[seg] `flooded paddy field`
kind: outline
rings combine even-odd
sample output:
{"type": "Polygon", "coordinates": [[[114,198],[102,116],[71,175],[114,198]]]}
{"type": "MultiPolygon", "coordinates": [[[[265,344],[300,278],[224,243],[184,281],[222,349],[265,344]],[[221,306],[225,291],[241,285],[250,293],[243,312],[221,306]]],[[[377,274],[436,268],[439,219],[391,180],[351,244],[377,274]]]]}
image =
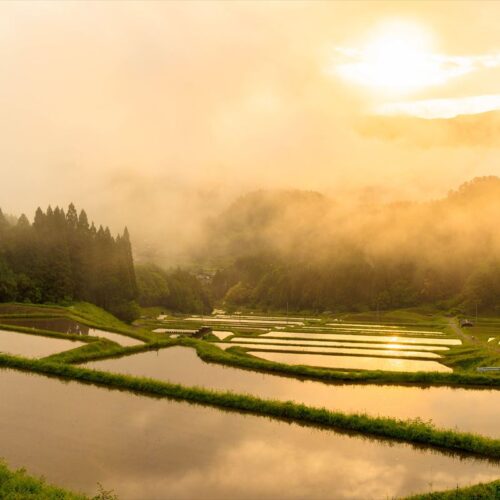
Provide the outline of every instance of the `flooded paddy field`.
{"type": "Polygon", "coordinates": [[[448,488],[496,479],[500,471],[499,464],[396,443],[350,435],[184,403],[157,399],[70,382],[66,382],[9,370],[0,370],[0,388],[3,403],[0,408],[0,455],[13,467],[25,467],[30,474],[45,476],[48,481],[91,494],[97,490],[97,481],[107,489],[113,489],[121,500],[133,500],[145,498],[164,499],[281,498],[286,484],[287,498],[326,498],[334,491],[336,499],[383,499],[448,488]]]}
{"type": "Polygon", "coordinates": [[[277,332],[269,332],[261,334],[260,337],[286,338],[289,339],[305,339],[328,340],[349,340],[354,341],[358,340],[363,341],[408,344],[439,345],[447,345],[449,346],[462,344],[461,340],[449,338],[432,338],[406,337],[377,335],[347,334],[327,333],[293,332],[286,332],[281,331],[277,332]]]}
{"type": "Polygon", "coordinates": [[[128,336],[93,328],[67,318],[24,318],[8,319],[0,318],[0,323],[6,325],[18,326],[23,327],[58,332],[58,333],[78,335],[87,335],[99,337],[112,341],[123,347],[139,345],[144,342],[128,336]]]}
{"type": "MultiPolygon", "coordinates": [[[[426,421],[431,420],[438,426],[483,434],[500,439],[498,419],[500,412],[500,391],[471,389],[455,389],[444,387],[425,388],[402,386],[362,385],[347,385],[327,384],[316,381],[304,381],[276,375],[256,372],[205,362],[198,357],[195,350],[187,347],[171,347],[156,351],[145,352],[124,357],[91,362],[86,367],[113,372],[148,377],[180,384],[249,394],[267,399],[290,400],[309,405],[352,413],[365,412],[373,416],[387,416],[406,419],[419,417],[426,421]]],[[[357,361],[374,359],[378,362],[391,363],[436,363],[431,361],[398,360],[354,357],[357,361]]],[[[257,356],[269,355],[286,356],[281,353],[256,353],[257,356]]],[[[337,356],[339,360],[350,357],[337,356]]],[[[335,356],[323,356],[323,358],[335,358],[335,356]]],[[[310,355],[289,355],[298,357],[310,355]]]]}
{"type": "Polygon", "coordinates": [[[72,349],[85,345],[83,342],[74,341],[37,335],[24,334],[17,332],[0,330],[0,353],[26,357],[31,358],[41,358],[72,349]]]}
{"type": "MultiPolygon", "coordinates": [[[[431,372],[450,372],[453,370],[437,360],[450,354],[453,347],[462,345],[462,340],[444,333],[445,323],[427,324],[396,325],[364,322],[337,322],[323,323],[324,319],[314,322],[309,318],[294,318],[298,324],[291,324],[290,319],[270,315],[268,324],[265,316],[238,316],[216,315],[212,317],[192,316],[183,320],[178,318],[171,324],[178,328],[196,321],[196,325],[211,327],[217,332],[224,331],[224,335],[214,332],[214,336],[220,341],[231,342],[232,345],[246,348],[247,352],[254,356],[271,361],[336,369],[397,371],[410,372],[426,371],[431,372]],[[247,318],[253,322],[253,331],[245,332],[242,326],[247,318]],[[227,323],[216,323],[223,318],[227,323]]],[[[227,350],[231,345],[223,344],[216,344],[222,349],[227,350]]]]}
{"type": "Polygon", "coordinates": [[[350,356],[346,355],[340,356],[320,354],[313,354],[282,352],[267,352],[255,350],[249,350],[249,354],[268,361],[292,365],[304,365],[313,367],[339,369],[360,370],[379,370],[393,372],[429,372],[452,373],[452,369],[436,361],[373,357],[365,356],[350,356]]]}
{"type": "MultiPolygon", "coordinates": [[[[439,335],[444,333],[438,330],[427,330],[404,328],[394,326],[382,325],[340,324],[333,326],[333,324],[326,324],[328,325],[321,328],[325,328],[338,331],[359,331],[366,332],[371,331],[385,333],[398,333],[411,334],[426,335],[430,334],[434,335],[438,334],[439,335]]],[[[310,329],[315,327],[306,327],[310,329]]]]}
{"type": "Polygon", "coordinates": [[[266,325],[293,325],[300,326],[304,325],[304,321],[288,320],[285,319],[281,320],[275,320],[253,319],[225,318],[210,317],[206,318],[196,317],[185,318],[185,321],[190,321],[206,323],[231,324],[235,326],[240,325],[253,325],[257,326],[266,325]]]}
{"type": "MultiPolygon", "coordinates": [[[[388,344],[382,343],[374,343],[331,341],[310,340],[296,339],[282,339],[255,337],[233,337],[230,342],[263,344],[284,345],[302,345],[309,346],[332,347],[344,347],[381,349],[396,349],[401,350],[417,348],[421,351],[445,351],[449,350],[449,347],[429,345],[419,345],[417,346],[393,343],[388,344]]],[[[217,332],[213,332],[214,336],[217,332]]]]}
{"type": "MultiPolygon", "coordinates": [[[[433,352],[425,352],[413,350],[370,349],[363,349],[352,347],[347,348],[331,346],[309,346],[283,345],[263,344],[248,342],[232,342],[227,344],[228,347],[235,346],[243,347],[255,351],[266,351],[303,352],[307,352],[326,355],[337,354],[357,355],[362,357],[367,356],[383,357],[404,358],[404,357],[434,359],[441,358],[441,356],[433,352]]],[[[217,343],[220,348],[221,344],[217,343]]]]}

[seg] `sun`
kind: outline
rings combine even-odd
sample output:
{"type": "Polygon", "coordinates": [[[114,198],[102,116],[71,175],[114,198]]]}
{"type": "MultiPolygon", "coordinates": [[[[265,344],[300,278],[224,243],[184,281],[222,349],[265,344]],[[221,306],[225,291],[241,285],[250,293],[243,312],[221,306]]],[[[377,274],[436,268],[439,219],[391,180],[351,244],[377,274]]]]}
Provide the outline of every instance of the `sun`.
{"type": "Polygon", "coordinates": [[[351,82],[378,90],[389,92],[404,93],[418,90],[429,86],[443,84],[447,79],[446,72],[442,70],[442,64],[438,57],[431,52],[429,32],[417,24],[397,22],[383,25],[375,33],[361,48],[337,48],[337,52],[342,54],[347,58],[347,62],[336,64],[336,70],[342,77],[351,82]]]}

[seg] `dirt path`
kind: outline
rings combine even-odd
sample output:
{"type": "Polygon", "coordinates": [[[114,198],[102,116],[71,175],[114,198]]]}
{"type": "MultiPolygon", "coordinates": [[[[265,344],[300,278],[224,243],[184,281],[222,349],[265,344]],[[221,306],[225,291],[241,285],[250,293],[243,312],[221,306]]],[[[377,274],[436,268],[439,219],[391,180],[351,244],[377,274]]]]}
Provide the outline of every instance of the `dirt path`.
{"type": "Polygon", "coordinates": [[[467,333],[462,330],[457,323],[457,319],[452,319],[448,322],[453,331],[460,338],[461,338],[464,344],[471,344],[485,348],[490,351],[494,352],[496,354],[500,353],[500,347],[495,344],[490,344],[483,342],[479,340],[473,335],[467,333]]]}
{"type": "Polygon", "coordinates": [[[456,319],[450,319],[449,324],[452,329],[457,336],[466,344],[479,344],[479,342],[476,338],[471,335],[464,333],[462,329],[459,326],[456,319]]]}

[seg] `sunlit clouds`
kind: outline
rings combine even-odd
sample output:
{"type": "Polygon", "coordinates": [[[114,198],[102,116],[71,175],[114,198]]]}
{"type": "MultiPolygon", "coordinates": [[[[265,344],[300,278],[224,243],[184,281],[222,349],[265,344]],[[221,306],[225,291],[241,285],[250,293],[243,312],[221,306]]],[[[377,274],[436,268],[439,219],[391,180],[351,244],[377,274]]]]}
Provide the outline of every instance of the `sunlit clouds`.
{"type": "Polygon", "coordinates": [[[329,73],[339,76],[348,83],[367,88],[380,96],[379,102],[372,111],[384,115],[405,115],[428,119],[441,118],[452,118],[465,114],[475,114],[500,109],[500,94],[472,95],[451,98],[447,94],[447,84],[452,80],[484,70],[500,67],[500,53],[473,55],[448,55],[434,51],[433,38],[427,29],[417,24],[399,22],[381,24],[374,34],[363,43],[350,47],[340,46],[336,47],[332,64],[328,68],[329,73]],[[440,86],[442,97],[430,99],[408,100],[393,100],[404,95],[408,96],[428,88],[440,86]]]}
{"type": "Polygon", "coordinates": [[[336,53],[342,57],[345,61],[334,64],[334,68],[340,76],[353,83],[388,92],[405,92],[433,85],[445,83],[448,78],[462,73],[465,69],[458,67],[450,67],[444,68],[440,60],[431,53],[429,35],[423,28],[417,25],[405,23],[391,23],[383,26],[366,42],[359,48],[336,47],[336,53]]]}
{"type": "Polygon", "coordinates": [[[460,115],[470,115],[492,111],[500,109],[500,94],[490,95],[474,96],[461,98],[437,99],[393,102],[384,104],[375,109],[376,113],[384,115],[408,115],[426,119],[445,118],[447,119],[456,117],[460,115]]]}
{"type": "Polygon", "coordinates": [[[500,66],[500,53],[474,56],[459,56],[436,53],[433,49],[432,37],[428,30],[417,24],[406,22],[382,23],[368,40],[356,47],[339,46],[335,48],[335,56],[329,71],[339,75],[348,81],[377,90],[394,93],[409,92],[436,85],[443,85],[451,79],[485,68],[492,68],[500,66]]]}

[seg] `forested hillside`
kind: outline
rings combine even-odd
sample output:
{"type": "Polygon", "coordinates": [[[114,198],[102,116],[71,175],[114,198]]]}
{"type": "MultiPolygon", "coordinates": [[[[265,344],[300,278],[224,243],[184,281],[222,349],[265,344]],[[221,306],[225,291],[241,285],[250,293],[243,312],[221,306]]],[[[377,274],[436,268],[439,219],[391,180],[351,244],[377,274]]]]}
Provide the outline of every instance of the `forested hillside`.
{"type": "Polygon", "coordinates": [[[153,264],[143,264],[136,267],[137,279],[139,291],[139,301],[141,306],[161,306],[168,310],[186,313],[197,313],[206,314],[212,312],[212,305],[208,292],[196,277],[187,271],[179,269],[173,270],[168,272],[153,264]]]}
{"type": "Polygon", "coordinates": [[[80,300],[92,302],[127,320],[134,319],[137,313],[136,299],[138,294],[130,238],[126,228],[121,236],[113,237],[108,229],[90,224],[84,209],[79,214],[72,203],[66,213],[60,208],[48,208],[45,213],[38,207],[32,224],[24,214],[14,224],[0,212],[0,301],[53,302],[80,300]]]}
{"type": "Polygon", "coordinates": [[[300,310],[330,311],[405,307],[431,303],[447,308],[458,307],[469,312],[477,306],[484,311],[500,311],[500,179],[495,177],[473,179],[443,199],[427,203],[351,204],[315,193],[297,191],[277,192],[262,191],[247,195],[236,202],[212,224],[209,236],[203,250],[219,268],[212,285],[214,296],[230,305],[277,309],[290,308],[300,310]]]}

